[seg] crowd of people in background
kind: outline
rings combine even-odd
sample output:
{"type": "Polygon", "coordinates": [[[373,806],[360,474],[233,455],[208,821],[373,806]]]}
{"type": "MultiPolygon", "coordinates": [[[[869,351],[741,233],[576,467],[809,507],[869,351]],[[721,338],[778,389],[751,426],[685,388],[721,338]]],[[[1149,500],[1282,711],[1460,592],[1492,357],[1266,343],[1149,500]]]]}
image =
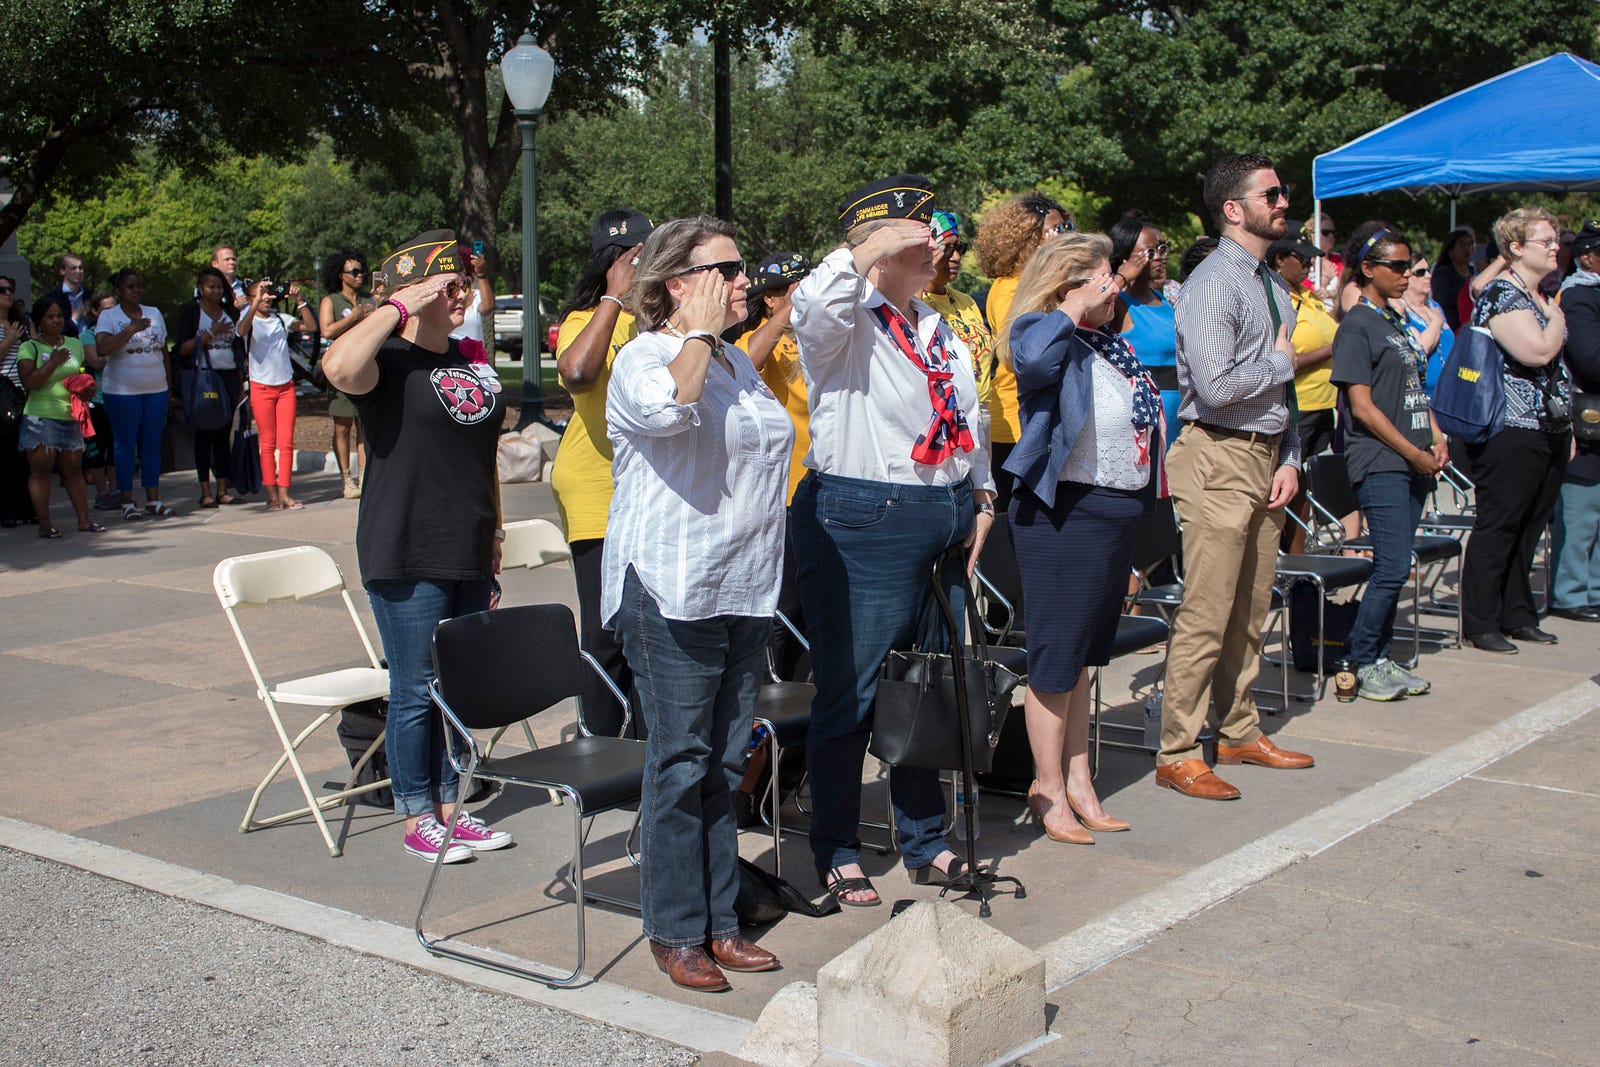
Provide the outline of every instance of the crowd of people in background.
{"type": "MultiPolygon", "coordinates": [[[[1360,510],[1341,519],[1374,563],[1347,645],[1360,696],[1381,702],[1424,695],[1432,686],[1391,655],[1400,590],[1412,575],[1411,543],[1441,473],[1475,487],[1476,512],[1460,581],[1466,640],[1501,655],[1557,638],[1540,627],[1529,575],[1540,536],[1554,522],[1552,615],[1600,622],[1600,448],[1592,434],[1600,399],[1600,221],[1567,232],[1542,208],[1516,208],[1497,221],[1485,246],[1464,226],[1435,243],[1372,219],[1340,236],[1331,214],[1291,219],[1292,191],[1265,157],[1232,155],[1205,176],[1208,235],[1180,254],[1152,220],[1128,209],[1101,235],[1036,190],[989,205],[975,229],[918,174],[871,181],[839,202],[839,244],[819,258],[779,248],[749,267],[730,224],[705,216],[655,223],[632,207],[601,212],[589,229],[592,258],[563,305],[554,358],[573,405],[550,479],[577,578],[581,644],[635,709],[630,730],[649,745],[641,831],[644,929],[659,967],[688,989],[727,989],[726,971],[773,970],[779,961],[739,934],[733,809],[757,692],[769,665],[808,673],[817,688],[807,742],[814,863],[821,888],[844,907],[882,902],[859,862],[862,773],[884,657],[918,639],[933,578],[959,614],[992,523],[1004,515],[1028,605],[1025,722],[1036,775],[1026,802],[1049,840],[1082,845],[1131,827],[1102,808],[1086,760],[1091,670],[1107,662],[1130,582],[1130,531],[1169,495],[1181,527],[1186,581],[1167,650],[1156,782],[1187,797],[1229,801],[1240,794],[1205,762],[1199,742],[1210,702],[1218,708],[1216,762],[1304,771],[1314,757],[1278,748],[1263,732],[1252,693],[1279,551],[1302,552],[1313,535],[1305,472],[1312,456],[1340,456],[1360,510]],[[1447,440],[1429,403],[1461,330],[1485,329],[1503,353],[1504,428],[1477,443],[1447,440]],[[988,291],[959,290],[962,264],[974,250],[988,291]],[[807,644],[770,643],[775,611],[807,644]]],[[[333,342],[323,363],[344,497],[360,498],[357,551],[392,676],[387,751],[408,853],[451,863],[510,844],[510,835],[462,814],[440,724],[428,705],[429,636],[439,620],[489,607],[503,529],[493,455],[505,408],[482,341],[495,298],[482,251],[431,230],[385,256],[379,292],[360,252],[330,255],[315,312],[297,283],[241,280],[232,248],[218,247],[169,327],[132,268],[115,273],[108,294],[86,290],[79,257],[61,256],[57,285],[22,315],[12,279],[0,278],[0,349],[5,377],[27,395],[15,439],[0,450],[0,521],[55,540],[50,487],[58,478],[82,532],[100,532],[95,506],[137,522],[174,513],[162,495],[163,435],[182,368],[215,370],[230,405],[247,401],[258,425],[267,508],[290,511],[296,395],[290,340],[297,332],[333,342]]],[[[946,804],[935,771],[893,766],[888,784],[900,856],[916,882],[950,884],[970,872],[945,837],[946,804]]],[[[194,433],[200,508],[233,505],[231,425],[194,433]]],[[[598,679],[582,696],[586,727],[614,735],[628,720],[598,679]]]]}
{"type": "MultiPolygon", "coordinates": [[[[268,510],[299,510],[304,506],[291,495],[297,409],[301,391],[327,386],[316,364],[316,351],[370,312],[378,287],[369,293],[365,258],[345,248],[329,256],[320,315],[299,280],[248,279],[238,275],[236,251],[225,244],[210,250],[210,263],[196,273],[192,298],[166,313],[144,301],[144,279],[133,267],[115,271],[101,291],[86,287],[82,256],[68,253],[55,260],[56,281],[28,308],[19,299],[16,279],[0,277],[0,375],[8,404],[15,395],[19,416],[0,443],[0,528],[36,523],[41,538],[61,538],[49,515],[49,485],[56,483],[75,506],[80,490],[91,515],[78,514],[79,532],[103,532],[92,511],[112,512],[129,522],[168,517],[177,511],[162,495],[164,475],[169,493],[178,455],[192,450],[199,509],[244,504],[234,485],[236,419],[205,429],[186,424],[183,400],[185,371],[200,366],[215,374],[230,409],[244,406],[258,429],[263,504],[268,510]],[[75,428],[51,424],[71,418],[75,428]]],[[[359,497],[364,455],[355,410],[345,395],[331,389],[332,450],[338,459],[346,497],[359,497]]],[[[482,341],[484,315],[493,309],[492,283],[479,259],[478,294],[462,331],[482,341]]]]}

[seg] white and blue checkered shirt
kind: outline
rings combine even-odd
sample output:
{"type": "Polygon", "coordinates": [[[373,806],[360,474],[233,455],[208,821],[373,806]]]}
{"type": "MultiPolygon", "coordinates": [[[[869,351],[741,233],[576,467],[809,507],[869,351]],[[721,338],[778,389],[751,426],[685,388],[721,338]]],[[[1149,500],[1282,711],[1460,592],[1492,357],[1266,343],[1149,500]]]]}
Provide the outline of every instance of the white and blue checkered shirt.
{"type": "MultiPolygon", "coordinates": [[[[1276,349],[1276,334],[1257,258],[1227,236],[1184,283],[1176,309],[1177,371],[1181,394],[1180,419],[1239,431],[1281,434],[1280,462],[1300,467],[1300,447],[1297,430],[1287,405],[1286,389],[1293,389],[1294,367],[1291,353],[1276,349]]],[[[1287,283],[1274,272],[1268,272],[1281,321],[1293,329],[1296,317],[1287,283]]]]}

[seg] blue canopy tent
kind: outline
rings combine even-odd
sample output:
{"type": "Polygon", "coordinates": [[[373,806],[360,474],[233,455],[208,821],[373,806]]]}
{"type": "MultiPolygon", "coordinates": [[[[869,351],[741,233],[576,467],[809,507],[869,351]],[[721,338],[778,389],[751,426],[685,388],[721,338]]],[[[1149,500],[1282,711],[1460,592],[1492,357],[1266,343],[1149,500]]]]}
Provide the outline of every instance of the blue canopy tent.
{"type": "Polygon", "coordinates": [[[1560,53],[1500,75],[1430,104],[1336,149],[1316,157],[1313,166],[1314,212],[1319,225],[1321,199],[1387,190],[1447,193],[1451,198],[1451,228],[1455,228],[1456,199],[1466,192],[1600,190],[1600,66],[1568,53],[1560,53]]]}

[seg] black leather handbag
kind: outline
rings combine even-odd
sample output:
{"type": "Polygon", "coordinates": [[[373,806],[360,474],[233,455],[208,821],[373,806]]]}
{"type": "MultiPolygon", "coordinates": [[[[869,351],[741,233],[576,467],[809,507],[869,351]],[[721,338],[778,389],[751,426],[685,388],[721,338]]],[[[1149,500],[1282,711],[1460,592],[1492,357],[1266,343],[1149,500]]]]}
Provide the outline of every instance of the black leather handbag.
{"type": "MultiPolygon", "coordinates": [[[[951,653],[932,650],[943,643],[943,627],[935,624],[931,602],[918,645],[910,650],[891,650],[880,671],[869,752],[892,765],[947,770],[962,770],[961,709],[958,704],[954,665],[951,653]]],[[[1014,672],[991,660],[970,587],[966,599],[969,632],[973,648],[961,651],[973,772],[987,772],[992,766],[993,754],[1011,704],[1011,695],[1021,680],[1014,672]]]]}

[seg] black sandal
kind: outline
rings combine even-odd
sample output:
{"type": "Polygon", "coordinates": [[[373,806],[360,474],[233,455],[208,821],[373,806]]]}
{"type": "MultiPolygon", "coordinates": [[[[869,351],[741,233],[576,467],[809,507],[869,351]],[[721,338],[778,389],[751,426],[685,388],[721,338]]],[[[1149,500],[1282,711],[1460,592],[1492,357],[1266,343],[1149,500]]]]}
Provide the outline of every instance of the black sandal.
{"type": "Polygon", "coordinates": [[[911,871],[912,879],[915,884],[947,886],[953,883],[967,871],[966,860],[957,855],[948,865],[947,870],[941,870],[931,862],[911,871]]]}
{"type": "Polygon", "coordinates": [[[854,877],[844,876],[838,867],[824,868],[819,866],[816,870],[819,881],[827,893],[844,906],[859,907],[870,907],[879,905],[882,901],[870,880],[866,876],[854,877]],[[860,900],[850,899],[845,893],[873,892],[874,896],[872,900],[860,900]]]}

